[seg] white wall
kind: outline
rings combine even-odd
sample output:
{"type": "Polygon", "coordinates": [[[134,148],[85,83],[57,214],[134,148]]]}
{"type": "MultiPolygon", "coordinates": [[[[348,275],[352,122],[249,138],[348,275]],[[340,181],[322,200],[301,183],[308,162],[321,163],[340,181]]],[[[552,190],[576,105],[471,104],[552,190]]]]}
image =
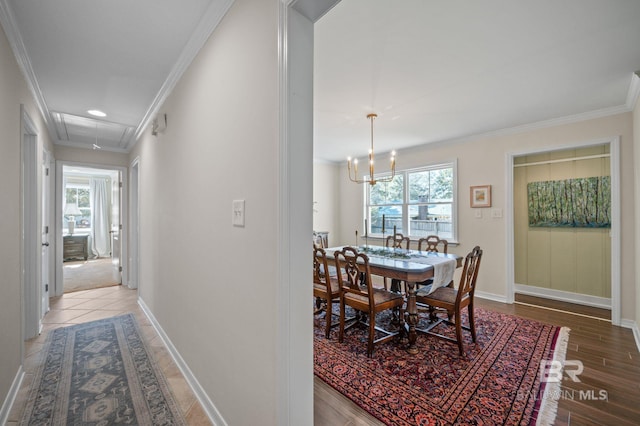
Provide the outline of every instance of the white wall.
{"type": "Polygon", "coordinates": [[[328,162],[313,161],[313,202],[314,200],[313,229],[316,231],[329,232],[329,245],[333,246],[339,235],[338,228],[339,224],[338,218],[339,206],[338,202],[339,196],[338,179],[339,165],[328,162]]]}
{"type": "MultiPolygon", "coordinates": [[[[544,149],[552,150],[560,146],[619,136],[621,143],[621,190],[622,196],[621,217],[622,235],[621,314],[623,319],[636,319],[635,263],[636,258],[634,241],[635,223],[634,202],[633,119],[631,112],[618,115],[509,135],[487,137],[482,139],[450,144],[433,144],[398,152],[397,168],[407,169],[433,163],[458,159],[458,233],[460,245],[449,249],[454,253],[466,254],[478,243],[484,250],[482,269],[478,279],[479,290],[502,298],[506,296],[506,238],[507,232],[504,217],[507,196],[506,191],[506,154],[544,149]],[[474,209],[469,208],[469,186],[492,184],[492,207],[503,209],[503,218],[492,218],[489,209],[483,209],[483,218],[474,218],[474,209]]],[[[362,213],[363,191],[362,186],[349,182],[346,176],[346,165],[342,164],[339,172],[340,204],[339,229],[339,235],[334,238],[334,244],[354,244],[354,230],[362,230],[362,213]]]]}
{"type": "MultiPolygon", "coordinates": [[[[139,295],[152,312],[224,420],[230,425],[275,424],[279,393],[276,385],[278,296],[277,262],[278,212],[278,99],[277,1],[237,0],[160,109],[169,118],[166,133],[153,137],[147,129],[129,158],[140,157],[140,272],[139,295]],[[232,202],[236,199],[245,199],[245,228],[232,226],[232,202]]],[[[307,228],[311,227],[311,204],[309,195],[309,215],[307,228]]]]}
{"type": "Polygon", "coordinates": [[[22,75],[3,31],[0,31],[0,198],[0,273],[0,288],[2,292],[0,299],[0,372],[0,409],[5,402],[22,362],[22,345],[21,324],[23,323],[20,255],[21,247],[21,132],[20,104],[24,104],[26,110],[38,129],[38,157],[42,159],[42,150],[44,146],[49,152],[53,151],[43,120],[22,75]]]}

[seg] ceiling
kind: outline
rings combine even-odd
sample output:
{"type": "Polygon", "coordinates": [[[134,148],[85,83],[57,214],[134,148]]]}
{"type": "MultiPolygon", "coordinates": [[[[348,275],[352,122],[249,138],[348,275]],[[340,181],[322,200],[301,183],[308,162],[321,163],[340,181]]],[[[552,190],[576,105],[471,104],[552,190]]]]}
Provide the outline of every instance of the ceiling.
{"type": "Polygon", "coordinates": [[[52,1],[30,0],[0,0],[0,21],[46,120],[50,135],[56,144],[93,148],[115,151],[128,152],[135,143],[135,139],[154,118],[161,104],[229,7],[231,0],[119,0],[97,1],[60,0],[52,1]],[[86,111],[96,109],[107,113],[106,117],[97,119],[86,111]]]}
{"type": "MultiPolygon", "coordinates": [[[[314,118],[314,158],[342,162],[348,155],[365,156],[370,140],[370,124],[365,115],[375,111],[375,150],[380,153],[421,144],[463,140],[485,135],[630,111],[640,89],[633,71],[640,70],[640,2],[636,0],[485,0],[476,3],[465,0],[343,0],[315,23],[314,118]]],[[[101,2],[70,0],[0,0],[0,20],[44,116],[55,144],[128,152],[147,125],[155,118],[160,106],[231,4],[232,0],[112,0],[101,2]],[[89,109],[103,110],[108,116],[99,120],[87,113],[89,109]]]]}
{"type": "Polygon", "coordinates": [[[443,143],[608,115],[632,110],[640,88],[634,73],[640,69],[640,0],[526,0],[441,1],[429,0],[342,0],[315,24],[314,105],[314,158],[335,161],[345,161],[347,156],[366,156],[370,141],[370,123],[365,116],[372,111],[379,115],[374,124],[374,145],[377,153],[428,143],[443,143]]]}

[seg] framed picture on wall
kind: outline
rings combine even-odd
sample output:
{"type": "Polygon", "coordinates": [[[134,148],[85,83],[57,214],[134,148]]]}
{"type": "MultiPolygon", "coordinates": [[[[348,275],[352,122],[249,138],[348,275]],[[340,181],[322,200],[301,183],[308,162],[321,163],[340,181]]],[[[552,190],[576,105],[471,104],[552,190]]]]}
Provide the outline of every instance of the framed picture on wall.
{"type": "Polygon", "coordinates": [[[491,185],[482,185],[478,186],[470,186],[470,206],[473,208],[491,207],[491,185]]]}

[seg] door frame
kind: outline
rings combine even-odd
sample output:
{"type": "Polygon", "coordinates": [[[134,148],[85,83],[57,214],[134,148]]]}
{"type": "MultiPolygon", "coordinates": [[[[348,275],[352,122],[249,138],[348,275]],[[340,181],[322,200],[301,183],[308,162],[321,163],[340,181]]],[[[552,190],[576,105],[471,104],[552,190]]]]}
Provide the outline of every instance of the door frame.
{"type": "Polygon", "coordinates": [[[42,304],[41,308],[43,317],[49,310],[49,302],[50,292],[52,287],[51,283],[55,282],[55,239],[50,238],[53,234],[52,213],[54,210],[55,200],[52,194],[55,194],[55,160],[50,151],[43,147],[42,150],[42,160],[41,165],[46,169],[41,171],[41,194],[42,204],[40,233],[45,234],[44,226],[48,227],[46,234],[46,241],[44,241],[45,237],[42,237],[42,245],[48,244],[47,257],[42,261],[41,272],[44,276],[46,270],[47,277],[41,276],[43,282],[49,287],[48,289],[42,288],[41,293],[42,304]],[[46,268],[44,262],[47,262],[46,268]]]}
{"type": "Polygon", "coordinates": [[[313,177],[309,172],[313,164],[313,44],[314,23],[341,0],[280,0],[278,14],[278,89],[279,93],[278,128],[278,196],[277,249],[279,254],[277,268],[277,296],[279,305],[277,323],[277,363],[276,368],[278,403],[276,417],[276,424],[296,425],[311,424],[313,417],[313,378],[312,324],[308,321],[297,321],[308,317],[309,311],[306,307],[309,294],[308,287],[294,285],[301,276],[310,276],[311,259],[307,254],[308,241],[312,233],[312,197],[313,177]]]}
{"type": "Polygon", "coordinates": [[[21,104],[20,108],[21,124],[21,244],[21,275],[23,320],[22,325],[22,335],[23,341],[38,335],[42,329],[42,316],[41,259],[41,199],[40,188],[42,180],[40,176],[41,163],[38,159],[38,130],[25,107],[21,104]]]}
{"type": "Polygon", "coordinates": [[[127,259],[128,235],[128,194],[127,190],[128,186],[128,171],[126,167],[95,163],[58,160],[56,161],[55,206],[55,231],[56,247],[55,266],[56,276],[54,293],[50,292],[51,296],[61,296],[64,292],[63,261],[63,238],[61,226],[63,219],[62,203],[63,191],[63,166],[90,168],[114,171],[118,171],[122,180],[122,201],[120,207],[120,219],[122,227],[121,233],[122,243],[121,255],[122,277],[122,284],[128,282],[128,264],[127,259]]]}
{"type": "Polygon", "coordinates": [[[591,146],[608,144],[610,148],[611,205],[611,228],[610,232],[611,240],[611,321],[613,325],[621,325],[621,240],[620,155],[620,137],[616,136],[608,138],[572,143],[560,146],[546,147],[507,153],[506,160],[506,186],[507,190],[506,205],[507,267],[506,275],[507,279],[506,303],[514,303],[515,297],[515,255],[514,208],[512,195],[514,190],[514,159],[521,156],[561,150],[582,148],[591,146]]]}
{"type": "Polygon", "coordinates": [[[128,281],[127,284],[129,288],[134,289],[139,288],[140,254],[140,213],[139,209],[140,183],[140,158],[136,157],[131,163],[129,169],[129,183],[130,187],[129,196],[129,258],[127,263],[129,267],[128,281]]]}

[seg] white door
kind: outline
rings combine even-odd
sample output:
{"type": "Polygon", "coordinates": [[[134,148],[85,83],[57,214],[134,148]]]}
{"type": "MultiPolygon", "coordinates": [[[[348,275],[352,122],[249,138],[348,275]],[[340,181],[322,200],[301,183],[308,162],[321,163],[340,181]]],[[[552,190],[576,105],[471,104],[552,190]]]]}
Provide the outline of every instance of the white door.
{"type": "Polygon", "coordinates": [[[42,234],[41,241],[41,262],[42,266],[41,273],[42,298],[41,305],[41,318],[49,311],[50,267],[50,242],[51,220],[50,222],[51,212],[50,204],[51,182],[50,175],[51,171],[49,153],[43,150],[42,177],[42,221],[41,230],[42,234]]]}
{"type": "Polygon", "coordinates": [[[120,209],[121,203],[121,172],[118,172],[117,179],[112,179],[112,190],[111,196],[112,200],[111,223],[111,245],[112,251],[111,255],[112,261],[112,275],[114,280],[119,283],[122,283],[121,261],[121,228],[122,230],[120,209]]]}

